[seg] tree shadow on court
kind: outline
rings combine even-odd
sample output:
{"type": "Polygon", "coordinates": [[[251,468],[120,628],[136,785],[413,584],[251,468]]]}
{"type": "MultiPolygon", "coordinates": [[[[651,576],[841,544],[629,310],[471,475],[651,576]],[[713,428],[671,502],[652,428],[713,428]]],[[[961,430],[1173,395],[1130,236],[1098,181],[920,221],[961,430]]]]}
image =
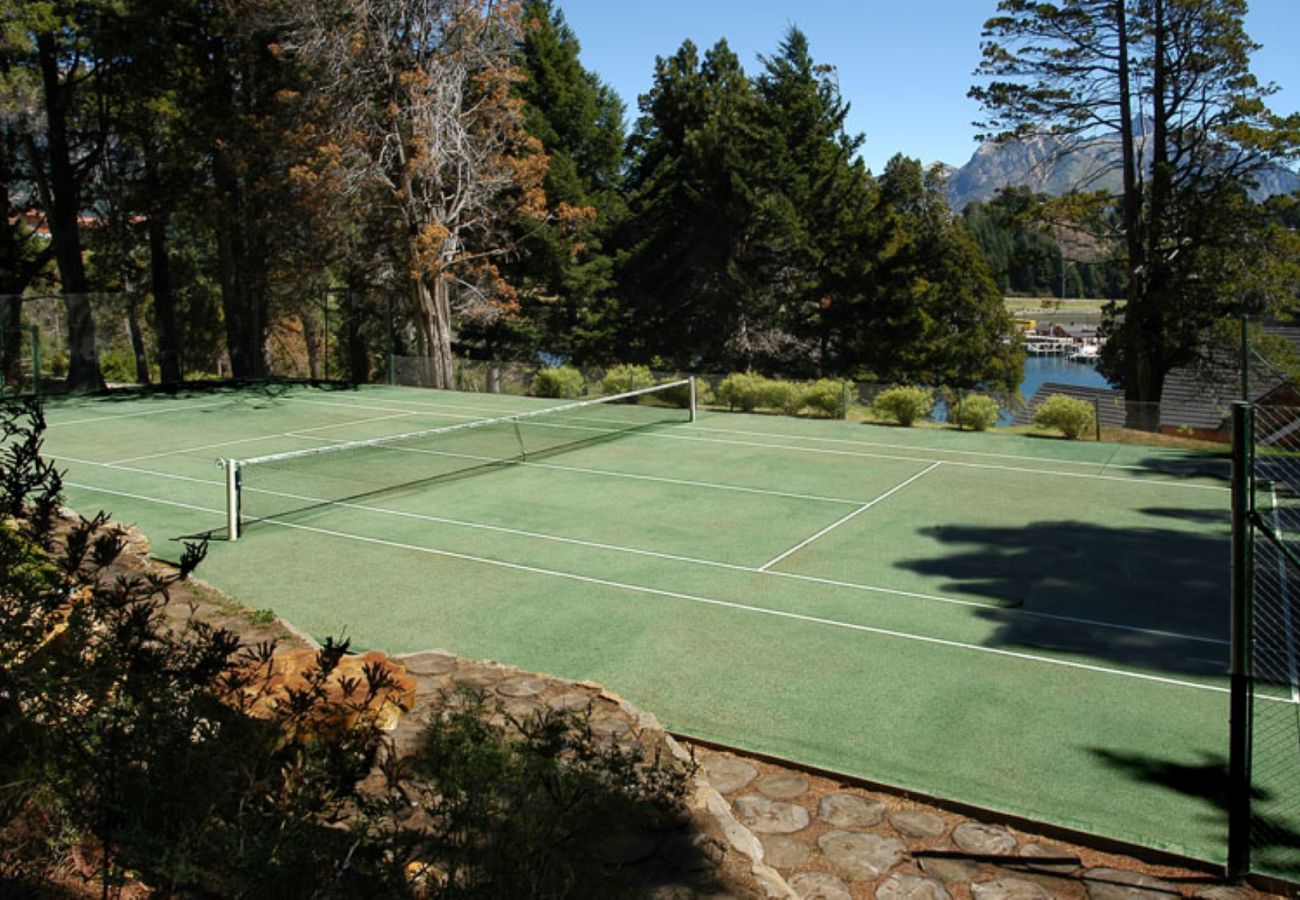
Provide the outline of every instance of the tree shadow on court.
{"type": "Polygon", "coordinates": [[[1173,481],[1196,480],[1212,482],[1226,487],[1231,482],[1231,461],[1228,456],[1210,453],[1203,455],[1179,457],[1150,456],[1133,463],[1128,463],[1125,472],[1139,478],[1150,477],[1173,481]]]}
{"type": "MultiPolygon", "coordinates": [[[[1228,822],[1226,809],[1232,793],[1227,759],[1223,755],[1201,752],[1199,763],[1177,762],[1146,754],[1121,752],[1102,747],[1092,747],[1088,751],[1109,768],[1132,781],[1147,785],[1155,785],[1183,797],[1201,801],[1203,806],[1197,820],[1209,824],[1226,836],[1228,822]]],[[[1251,849],[1259,859],[1273,858],[1275,851],[1282,851],[1292,866],[1298,862],[1297,853],[1300,849],[1300,829],[1280,818],[1279,799],[1273,791],[1252,784],[1251,790],[1251,849]]]]}
{"type": "Polygon", "coordinates": [[[1031,652],[1068,653],[1097,661],[1171,674],[1217,675],[1226,672],[1228,653],[1229,545],[1227,537],[1160,528],[1118,528],[1061,518],[1020,527],[934,526],[920,530],[924,537],[952,548],[944,555],[898,562],[899,567],[942,581],[936,588],[943,593],[985,598],[991,605],[976,614],[996,625],[987,645],[1031,652]]]}

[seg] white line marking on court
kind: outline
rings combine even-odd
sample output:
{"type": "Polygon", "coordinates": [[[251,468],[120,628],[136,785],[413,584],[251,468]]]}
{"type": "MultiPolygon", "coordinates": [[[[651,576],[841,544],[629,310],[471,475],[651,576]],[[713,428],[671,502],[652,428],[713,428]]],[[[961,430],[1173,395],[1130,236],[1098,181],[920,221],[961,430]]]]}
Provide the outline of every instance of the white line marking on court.
{"type": "MultiPolygon", "coordinates": [[[[1289,584],[1286,555],[1277,548],[1272,548],[1278,558],[1277,567],[1282,603],[1284,638],[1286,645],[1289,677],[1292,700],[1300,704],[1300,675],[1298,677],[1291,604],[1289,594],[1289,584]]],[[[1282,532],[1280,512],[1275,481],[1270,488],[1270,493],[1274,524],[1274,531],[1280,536],[1282,532]]]]}
{"type": "MultiPolygon", "coordinates": [[[[613,471],[575,466],[533,462],[526,459],[510,459],[512,465],[630,480],[635,480],[709,489],[845,505],[859,505],[863,502],[859,500],[780,491],[726,484],[613,471]]],[[[504,462],[501,458],[412,447],[395,446],[387,449],[392,451],[484,462],[504,462]]],[[[312,436],[307,439],[343,443],[347,440],[312,436]]]]}
{"type": "Polygon", "coordinates": [[[219,403],[196,405],[188,405],[160,410],[152,410],[130,413],[120,413],[60,422],[52,422],[47,425],[51,428],[111,421],[122,419],[168,414],[196,410],[229,406],[236,401],[232,399],[219,403]]]}
{"type": "Polygon", "coordinates": [[[1017,467],[996,464],[934,459],[921,456],[902,456],[835,449],[719,439],[662,431],[629,435],[629,438],[657,438],[712,443],[724,445],[751,447],[804,453],[915,462],[942,462],[949,467],[957,467],[1011,472],[1016,474],[1057,476],[1068,478],[1110,481],[1139,486],[1172,487],[1213,491],[1227,493],[1229,488],[1216,485],[1206,485],[1160,479],[1148,480],[1124,476],[1109,476],[1092,473],[1069,472],[1057,470],[1017,467]]]}
{"type": "MultiPolygon", "coordinates": [[[[265,524],[346,540],[495,567],[630,592],[675,599],[697,604],[870,634],[879,636],[980,653],[1166,685],[1224,694],[1230,691],[1225,687],[1160,676],[956,641],[746,604],[513,563],[428,547],[271,519],[262,519],[265,524]]],[[[79,489],[186,508],[224,517],[225,511],[90,486],[69,483],[79,489]]],[[[1268,701],[1292,704],[1291,699],[1260,697],[1268,701]]]]}
{"type": "Polygon", "coordinates": [[[399,418],[409,417],[413,413],[403,412],[397,412],[383,416],[379,416],[320,426],[220,442],[113,460],[114,465],[137,462],[177,455],[189,454],[208,451],[226,447],[285,438],[299,438],[306,440],[314,439],[308,433],[366,424],[399,418]]]}
{"type": "MultiPolygon", "coordinates": [[[[486,524],[389,509],[350,502],[326,501],[322,499],[249,487],[244,490],[317,504],[330,502],[334,505],[370,513],[519,536],[612,552],[656,558],[696,565],[852,590],[991,611],[1007,616],[1037,618],[1065,623],[1203,643],[1227,646],[1229,642],[1222,639],[1022,609],[1002,605],[862,584],[796,573],[792,573],[583,540],[486,524]]],[[[110,463],[92,461],[63,456],[52,459],[217,487],[223,486],[223,482],[110,463]]],[[[108,489],[86,488],[111,493],[108,489]]],[[[139,499],[150,499],[131,495],[124,495],[139,499]]],[[[206,511],[205,507],[192,507],[206,511]]]]}
{"type": "Polygon", "coordinates": [[[976,451],[945,448],[919,448],[912,445],[819,436],[804,436],[737,429],[726,429],[699,425],[695,430],[712,433],[737,435],[824,443],[845,444],[853,446],[940,453],[968,456],[1058,464],[1140,471],[1147,471],[1149,467],[1132,464],[1110,465],[1120,445],[1116,444],[1106,462],[1062,459],[983,451],[976,451]]]}
{"type": "Polygon", "coordinates": [[[758,568],[765,573],[770,568],[866,511],[912,484],[939,467],[943,463],[935,462],[922,471],[916,474],[877,497],[781,554],[773,558],[758,568]]]}
{"type": "MultiPolygon", "coordinates": [[[[1105,461],[1083,461],[1003,453],[945,448],[919,448],[911,445],[886,442],[818,436],[805,436],[739,429],[720,428],[696,424],[692,430],[703,432],[821,443],[842,444],[857,447],[874,447],[923,453],[927,452],[997,459],[1017,460],[1027,462],[1039,462],[1069,466],[1095,467],[1137,471],[1148,471],[1148,467],[1134,464],[1111,464],[1119,445],[1105,461]]],[[[398,403],[429,408],[436,407],[463,410],[477,410],[499,412],[499,408],[455,403],[422,403],[410,400],[381,398],[381,402],[398,403]]],[[[329,401],[309,401],[323,403],[329,406],[329,401]]]]}
{"type": "MultiPolygon", "coordinates": [[[[808,440],[826,443],[846,444],[853,447],[872,446],[909,450],[918,454],[931,453],[948,453],[1092,467],[1105,467],[1099,462],[1080,462],[974,451],[949,450],[934,448],[916,448],[900,445],[832,438],[813,437],[809,438],[743,430],[710,428],[682,423],[682,430],[690,430],[691,434],[664,431],[629,434],[627,439],[670,439],[793,452],[924,463],[943,462],[949,466],[1010,472],[1015,474],[1044,475],[1115,482],[1136,485],[1169,487],[1224,492],[1230,491],[1228,487],[1162,479],[1145,479],[1088,472],[1077,472],[955,460],[941,460],[921,455],[910,456],[803,446],[796,444],[775,444],[762,441],[745,441],[707,437],[694,431],[769,437],[792,441],[808,440]]],[[[540,426],[595,431],[599,429],[583,425],[536,422],[540,426]]],[[[1115,465],[1109,468],[1148,471],[1147,467],[1115,465]]],[[[457,404],[450,407],[461,409],[481,409],[485,408],[457,404]]],[[[320,405],[347,405],[328,402],[299,400],[320,405]]],[[[476,418],[472,416],[446,414],[456,418],[476,418]]]]}

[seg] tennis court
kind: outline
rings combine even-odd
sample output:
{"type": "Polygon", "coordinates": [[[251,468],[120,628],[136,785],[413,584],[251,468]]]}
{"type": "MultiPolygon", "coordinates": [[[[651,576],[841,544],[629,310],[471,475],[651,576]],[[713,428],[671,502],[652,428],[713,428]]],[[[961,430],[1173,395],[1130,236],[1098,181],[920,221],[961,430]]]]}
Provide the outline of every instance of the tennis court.
{"type": "MultiPolygon", "coordinates": [[[[329,453],[329,472],[246,472],[244,534],[227,542],[224,474],[216,459],[248,459],[494,419],[561,403],[513,396],[374,387],[345,389],[284,388],[53,401],[46,449],[66,467],[68,502],[82,513],[104,508],[141,527],[164,559],[179,552],[172,538],[212,532],[214,539],[200,575],[254,609],[270,608],[315,636],[348,635],[357,647],[404,652],[438,647],[572,678],[594,679],[655,714],[672,730],[955,800],[1211,859],[1223,858],[1226,824],[1221,808],[1227,745],[1228,464],[1218,457],[1160,449],[701,411],[694,422],[674,409],[648,419],[627,419],[620,406],[582,408],[555,420],[565,436],[520,459],[513,448],[496,457],[486,444],[524,441],[517,427],[454,429],[445,445],[430,443],[400,454],[329,453]]],[[[540,433],[553,426],[541,415],[528,423],[540,433]]]]}

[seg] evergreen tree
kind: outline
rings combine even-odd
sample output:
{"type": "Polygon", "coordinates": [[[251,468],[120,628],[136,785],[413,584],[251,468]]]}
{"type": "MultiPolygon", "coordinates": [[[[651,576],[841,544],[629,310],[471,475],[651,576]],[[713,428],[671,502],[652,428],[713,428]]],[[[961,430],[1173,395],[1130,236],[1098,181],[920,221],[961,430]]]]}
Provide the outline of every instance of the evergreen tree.
{"type": "Polygon", "coordinates": [[[884,381],[926,384],[961,389],[980,387],[1005,393],[1014,392],[1023,375],[1023,351],[1013,338],[1016,329],[980,248],[963,224],[948,211],[943,182],[935,172],[925,173],[918,161],[899,156],[890,160],[880,180],[878,215],[882,223],[879,263],[874,275],[874,300],[856,335],[862,355],[875,375],[884,381]]]}
{"type": "Polygon", "coordinates": [[[765,69],[756,80],[766,152],[763,164],[765,199],[779,237],[782,256],[777,285],[782,330],[792,335],[791,347],[801,352],[797,358],[780,360],[786,372],[819,375],[843,371],[848,362],[837,334],[860,302],[869,260],[862,251],[870,239],[871,180],[857,153],[865,138],[846,133],[844,123],[850,107],[840,95],[832,67],[814,63],[805,34],[791,26],[776,55],[762,60],[765,69]]]}
{"type": "Polygon", "coordinates": [[[609,234],[622,215],[622,200],[618,192],[625,139],[622,102],[613,90],[584,68],[579,59],[580,43],[551,0],[530,0],[524,5],[519,67],[524,77],[517,90],[524,103],[524,129],[539,141],[549,161],[543,183],[549,208],[546,220],[524,218],[519,224],[519,256],[503,269],[519,291],[520,315],[498,320],[486,329],[463,329],[461,343],[476,343],[491,355],[512,354],[537,347],[587,361],[614,352],[600,314],[613,286],[613,258],[605,249],[609,234]]]}
{"type": "Polygon", "coordinates": [[[620,287],[622,344],[636,359],[678,366],[747,368],[781,353],[782,335],[774,327],[776,274],[784,259],[779,230],[770,206],[764,202],[764,176],[761,165],[770,137],[760,129],[755,89],[724,40],[701,57],[689,40],[671,58],[658,58],[654,86],[641,99],[641,115],[629,144],[631,165],[628,182],[629,224],[621,231],[620,287]]]}

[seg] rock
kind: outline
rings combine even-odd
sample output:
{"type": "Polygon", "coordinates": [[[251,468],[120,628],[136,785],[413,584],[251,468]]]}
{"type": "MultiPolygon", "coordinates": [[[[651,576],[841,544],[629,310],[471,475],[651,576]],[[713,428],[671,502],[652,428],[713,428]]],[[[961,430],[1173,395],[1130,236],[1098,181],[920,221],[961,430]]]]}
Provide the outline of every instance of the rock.
{"type": "Polygon", "coordinates": [[[446,674],[453,671],[458,667],[456,657],[434,651],[399,657],[400,662],[414,675],[427,676],[446,674]]]}
{"type": "Polygon", "coordinates": [[[950,896],[943,885],[933,879],[906,873],[895,873],[877,886],[875,893],[876,900],[950,900],[950,896]]]}
{"type": "Polygon", "coordinates": [[[725,853],[725,847],[718,841],[703,834],[686,832],[671,835],[660,848],[660,856],[667,865],[679,871],[700,871],[715,868],[720,864],[725,853]]]}
{"type": "Polygon", "coordinates": [[[1194,895],[1199,900],[1247,900],[1251,895],[1242,889],[1225,885],[1215,885],[1198,890],[1194,895]]]}
{"type": "Polygon", "coordinates": [[[1069,874],[1078,869],[1082,862],[1072,852],[1056,847],[1032,842],[1024,845],[1020,851],[1020,856],[1026,860],[1025,867],[1033,871],[1054,874],[1069,874]]]}
{"type": "Polygon", "coordinates": [[[789,885],[802,900],[852,900],[852,894],[847,885],[836,876],[823,872],[804,872],[793,876],[789,881],[789,885]]]}
{"type": "Polygon", "coordinates": [[[966,822],[956,827],[953,832],[953,842],[962,850],[975,856],[998,856],[1010,854],[1017,844],[1014,837],[1004,829],[980,823],[966,822]]]}
{"type": "Polygon", "coordinates": [[[568,692],[549,699],[548,704],[551,708],[562,711],[575,712],[584,711],[591,705],[592,699],[590,695],[580,692],[568,692]]]}
{"type": "Polygon", "coordinates": [[[744,761],[729,756],[710,756],[702,762],[701,767],[710,784],[720,793],[725,795],[741,790],[756,778],[758,774],[757,769],[744,761]]]}
{"type": "Polygon", "coordinates": [[[543,679],[532,677],[520,677],[507,680],[496,687],[497,692],[504,696],[517,698],[532,697],[544,692],[548,686],[543,679]]]}
{"type": "Polygon", "coordinates": [[[1176,886],[1149,875],[1136,872],[1107,868],[1093,868],[1085,871],[1082,875],[1090,900],[1153,900],[1158,897],[1167,900],[1171,896],[1177,896],[1179,892],[1176,886]]]}
{"type": "Polygon", "coordinates": [[[944,820],[936,814],[922,810],[906,810],[892,814],[889,818],[889,824],[900,834],[915,838],[930,838],[939,836],[944,831],[946,826],[944,820]]]}
{"type": "Polygon", "coordinates": [[[801,830],[809,825],[811,820],[807,810],[796,804],[750,795],[736,799],[735,807],[743,823],[756,833],[769,834],[788,834],[801,830]]]}
{"type": "Polygon", "coordinates": [[[1051,900],[1052,894],[1041,886],[1031,881],[1013,878],[1002,878],[971,885],[972,900],[1051,900]]]}
{"type": "Polygon", "coordinates": [[[820,802],[818,815],[820,819],[832,825],[842,828],[867,828],[878,824],[883,820],[885,808],[882,803],[851,794],[839,793],[825,796],[820,802]]]}
{"type": "Polygon", "coordinates": [[[894,867],[906,853],[906,848],[899,840],[874,834],[843,831],[830,831],[818,838],[818,844],[826,858],[851,880],[877,879],[894,867]]]}
{"type": "Polygon", "coordinates": [[[594,719],[589,722],[592,733],[600,737],[608,737],[617,738],[627,734],[631,731],[631,727],[625,719],[614,717],[594,719]]]}
{"type": "Polygon", "coordinates": [[[967,881],[975,877],[979,871],[979,865],[971,860],[957,858],[922,856],[918,859],[920,867],[926,874],[945,882],[967,881]]]}
{"type": "Polygon", "coordinates": [[[764,861],[769,865],[779,869],[791,869],[799,866],[808,859],[811,854],[811,847],[808,843],[786,835],[772,834],[759,838],[764,850],[764,861]]]}
{"type": "Polygon", "coordinates": [[[807,792],[809,785],[807,779],[797,773],[781,771],[764,776],[755,785],[756,789],[761,793],[771,798],[781,800],[788,800],[793,799],[807,792]]]}

